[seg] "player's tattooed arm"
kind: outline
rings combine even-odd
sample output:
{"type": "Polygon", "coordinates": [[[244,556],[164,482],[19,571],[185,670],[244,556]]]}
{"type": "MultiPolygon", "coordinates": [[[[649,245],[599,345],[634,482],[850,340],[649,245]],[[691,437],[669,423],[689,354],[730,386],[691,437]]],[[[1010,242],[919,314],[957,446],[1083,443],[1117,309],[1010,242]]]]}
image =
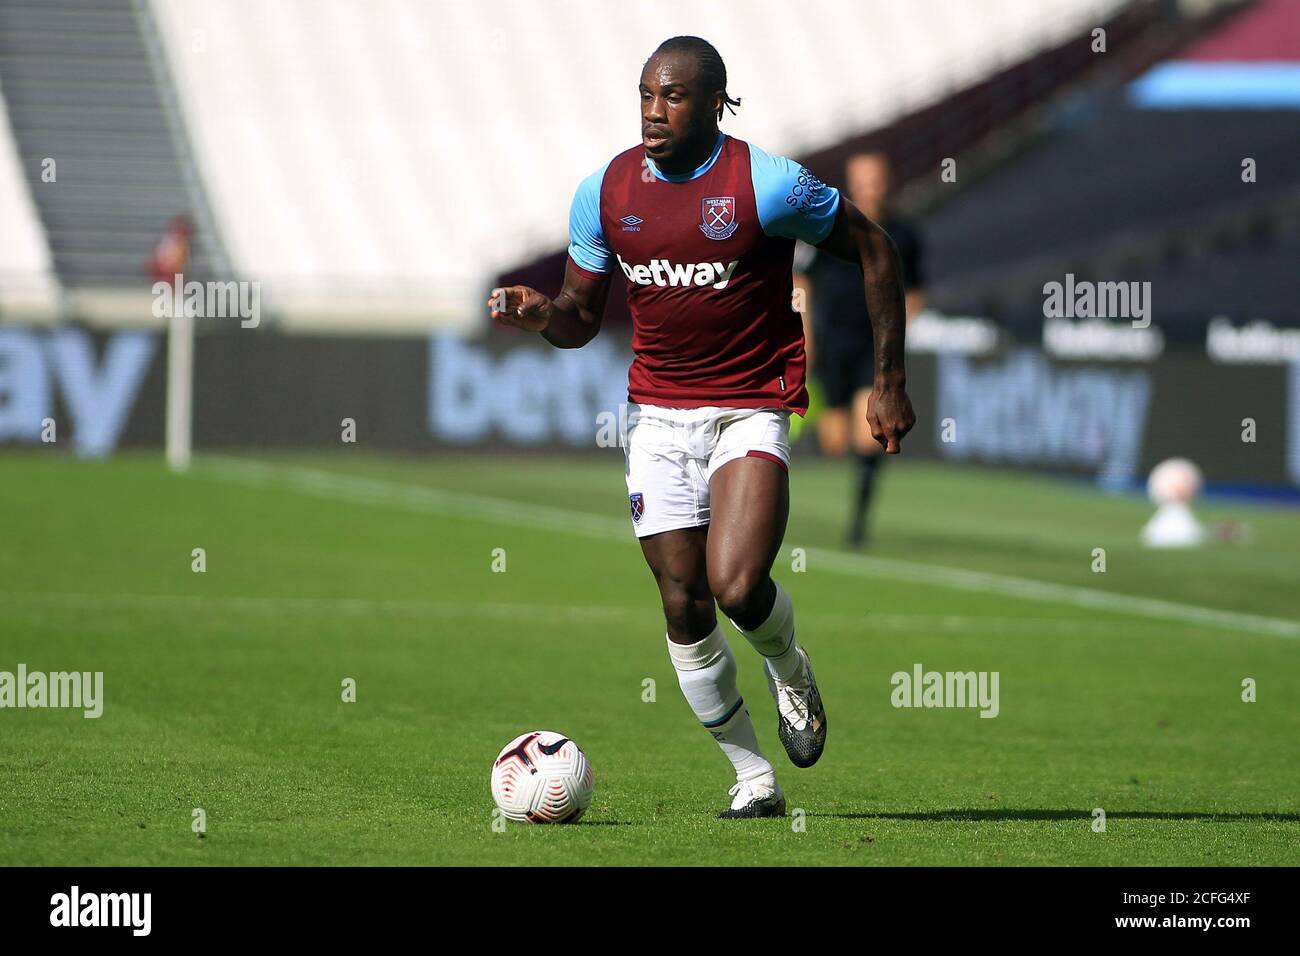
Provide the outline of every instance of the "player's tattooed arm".
{"type": "Polygon", "coordinates": [[[576,270],[570,262],[566,267],[563,289],[553,300],[527,286],[514,286],[494,289],[488,303],[492,318],[504,324],[538,332],[557,348],[580,348],[593,339],[599,330],[610,286],[610,274],[592,277],[576,270]]]}
{"type": "Polygon", "coordinates": [[[885,231],[842,195],[830,235],[817,247],[842,259],[861,264],[866,302],[873,328],[876,368],[868,416],[873,436],[890,453],[899,453],[901,440],[914,425],[915,416],[905,390],[906,379],[904,361],[906,312],[899,258],[893,242],[885,231]]]}

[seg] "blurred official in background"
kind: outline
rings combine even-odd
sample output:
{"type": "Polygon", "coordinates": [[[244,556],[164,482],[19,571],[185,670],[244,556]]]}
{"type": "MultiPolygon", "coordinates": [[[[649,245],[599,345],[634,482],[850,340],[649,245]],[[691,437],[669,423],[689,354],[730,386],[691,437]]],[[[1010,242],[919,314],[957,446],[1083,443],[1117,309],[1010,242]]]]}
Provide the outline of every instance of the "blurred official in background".
{"type": "Polygon", "coordinates": [[[147,269],[153,282],[164,282],[171,286],[177,275],[183,274],[190,260],[192,241],[194,230],[193,222],[188,215],[182,214],[171,218],[166,230],[156,243],[148,261],[147,269]]]}
{"type": "MultiPolygon", "coordinates": [[[[875,359],[871,323],[864,304],[862,272],[855,265],[818,252],[814,247],[800,243],[794,262],[796,288],[804,292],[805,349],[825,403],[816,416],[818,438],[823,454],[839,457],[852,451],[857,461],[853,502],[846,542],[853,547],[862,547],[867,535],[867,514],[877,474],[884,461],[883,449],[873,436],[867,419],[875,359]]],[[[850,199],[870,218],[882,226],[897,246],[906,296],[906,311],[909,321],[924,307],[923,247],[919,235],[910,223],[894,215],[889,209],[890,163],[884,152],[855,153],[846,161],[845,180],[850,199]]]]}

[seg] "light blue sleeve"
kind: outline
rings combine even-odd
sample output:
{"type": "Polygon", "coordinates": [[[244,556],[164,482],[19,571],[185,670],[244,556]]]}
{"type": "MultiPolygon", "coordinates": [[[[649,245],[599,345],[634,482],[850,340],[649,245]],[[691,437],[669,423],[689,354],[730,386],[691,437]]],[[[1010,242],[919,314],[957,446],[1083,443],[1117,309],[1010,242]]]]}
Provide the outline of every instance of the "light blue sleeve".
{"type": "Polygon", "coordinates": [[[568,253],[575,263],[587,271],[603,274],[610,271],[611,250],[606,242],[600,220],[600,191],[607,165],[583,180],[578,187],[571,206],[569,223],[570,241],[568,253]]]}
{"type": "Polygon", "coordinates": [[[840,202],[839,190],[824,184],[803,166],[785,157],[770,155],[750,144],[751,175],[761,226],[767,235],[791,238],[815,245],[823,241],[830,233],[840,202]]]}

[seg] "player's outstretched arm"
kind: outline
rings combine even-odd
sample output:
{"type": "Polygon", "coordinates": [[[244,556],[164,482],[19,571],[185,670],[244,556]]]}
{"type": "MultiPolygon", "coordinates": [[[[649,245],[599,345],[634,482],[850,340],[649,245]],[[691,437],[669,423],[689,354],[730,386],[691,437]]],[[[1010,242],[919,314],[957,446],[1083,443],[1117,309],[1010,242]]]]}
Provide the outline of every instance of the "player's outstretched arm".
{"type": "Polygon", "coordinates": [[[559,348],[581,348],[598,334],[610,286],[610,274],[593,278],[575,269],[570,262],[567,266],[562,290],[553,300],[527,286],[514,286],[494,289],[488,303],[492,318],[504,324],[538,332],[553,345],[559,348]]]}
{"type": "Polygon", "coordinates": [[[915,416],[905,390],[904,350],[906,314],[899,258],[893,242],[882,228],[868,218],[846,198],[842,197],[831,232],[818,247],[842,259],[860,264],[863,273],[866,302],[873,328],[876,368],[868,416],[873,436],[891,454],[899,453],[901,440],[915,424],[915,416]]]}

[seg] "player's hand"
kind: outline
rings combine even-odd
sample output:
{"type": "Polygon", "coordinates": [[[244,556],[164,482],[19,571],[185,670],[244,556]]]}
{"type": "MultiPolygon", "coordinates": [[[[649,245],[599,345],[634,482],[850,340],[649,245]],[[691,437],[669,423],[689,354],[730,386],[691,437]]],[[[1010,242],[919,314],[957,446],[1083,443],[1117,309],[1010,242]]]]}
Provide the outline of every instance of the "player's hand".
{"type": "Polygon", "coordinates": [[[903,386],[886,384],[878,380],[873,387],[867,413],[868,422],[873,436],[889,454],[898,454],[901,450],[901,440],[915,424],[915,415],[910,401],[903,386]]]}
{"type": "Polygon", "coordinates": [[[548,326],[551,316],[551,300],[534,289],[522,285],[493,289],[487,304],[491,312],[491,317],[503,324],[515,326],[529,331],[540,332],[548,326]]]}

